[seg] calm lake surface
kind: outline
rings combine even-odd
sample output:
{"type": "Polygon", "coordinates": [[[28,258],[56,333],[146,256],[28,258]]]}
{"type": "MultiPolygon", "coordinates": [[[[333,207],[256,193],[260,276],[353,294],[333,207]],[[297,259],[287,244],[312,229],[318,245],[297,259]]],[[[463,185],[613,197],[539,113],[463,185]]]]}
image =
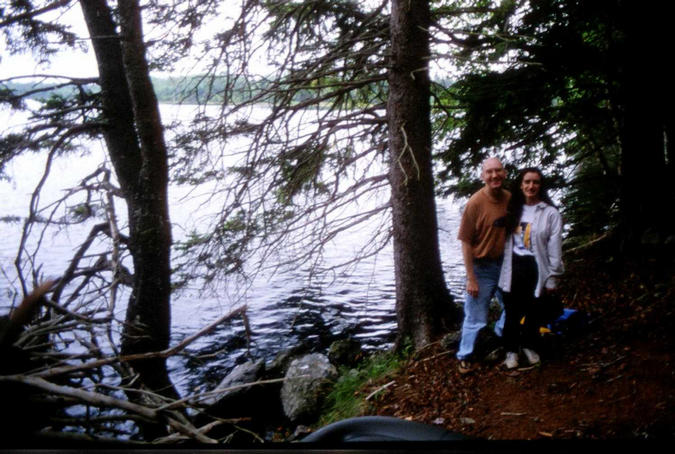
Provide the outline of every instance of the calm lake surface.
{"type": "MultiPolygon", "coordinates": [[[[343,273],[315,277],[308,282],[309,264],[270,275],[261,275],[247,284],[245,292],[241,287],[225,285],[217,294],[204,293],[194,286],[172,296],[172,334],[174,343],[198,331],[234,309],[246,304],[252,336],[248,344],[241,317],[224,323],[208,336],[200,339],[189,347],[185,354],[171,361],[172,376],[183,393],[216,383],[235,365],[249,359],[271,359],[279,352],[303,341],[321,351],[337,338],[349,336],[358,339],[367,350],[386,349],[392,345],[396,328],[394,305],[395,294],[392,249],[390,244],[375,258],[367,259],[343,273]]],[[[19,157],[6,168],[10,181],[0,181],[0,218],[16,218],[15,222],[0,222],[0,313],[6,313],[19,288],[13,263],[16,256],[23,222],[28,212],[30,196],[44,169],[45,156],[32,154],[19,157]]],[[[461,203],[447,199],[438,199],[437,203],[440,232],[440,247],[447,284],[455,299],[461,298],[464,276],[460,246],[456,239],[461,203]]],[[[90,143],[87,153],[77,153],[55,160],[41,197],[41,206],[45,206],[94,170],[104,157],[101,143],[90,143]]],[[[42,238],[41,253],[36,257],[46,278],[62,275],[76,247],[97,220],[80,225],[48,228],[42,238]]],[[[189,188],[172,186],[170,192],[174,240],[183,238],[191,226],[199,223],[210,211],[217,212],[218,204],[208,208],[189,188]]],[[[342,259],[367,241],[367,234],[362,231],[343,235],[327,245],[325,267],[342,259]]],[[[0,122],[20,125],[21,120],[0,111],[0,122]]],[[[162,106],[164,122],[174,114],[175,106],[162,106]]],[[[125,309],[118,307],[118,317],[123,319],[125,309]]],[[[121,217],[126,209],[120,205],[116,209],[121,217]]],[[[31,237],[32,245],[38,240],[31,237]]]]}

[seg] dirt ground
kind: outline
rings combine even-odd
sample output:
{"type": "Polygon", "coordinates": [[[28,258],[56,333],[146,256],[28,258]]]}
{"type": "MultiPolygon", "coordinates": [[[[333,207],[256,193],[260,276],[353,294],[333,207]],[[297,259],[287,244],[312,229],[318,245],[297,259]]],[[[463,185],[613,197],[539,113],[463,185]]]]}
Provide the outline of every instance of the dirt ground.
{"type": "Polygon", "coordinates": [[[668,257],[665,261],[643,260],[639,263],[617,263],[603,258],[611,255],[596,249],[566,258],[567,273],[560,289],[565,306],[588,315],[586,323],[566,334],[546,336],[543,341],[540,366],[508,373],[500,367],[501,359],[481,362],[475,370],[466,375],[459,375],[453,349],[444,349],[439,342],[416,354],[403,371],[368,386],[363,392],[368,394],[380,390],[369,402],[368,414],[387,415],[437,425],[473,438],[492,440],[579,439],[617,440],[673,439],[675,434],[675,406],[673,350],[673,312],[675,297],[672,258],[668,257]]]}

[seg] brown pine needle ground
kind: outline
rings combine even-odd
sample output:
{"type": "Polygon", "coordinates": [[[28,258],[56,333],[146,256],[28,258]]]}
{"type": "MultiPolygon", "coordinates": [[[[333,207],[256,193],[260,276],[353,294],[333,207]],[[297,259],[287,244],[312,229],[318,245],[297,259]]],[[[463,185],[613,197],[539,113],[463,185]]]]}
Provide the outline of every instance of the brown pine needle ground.
{"type": "Polygon", "coordinates": [[[606,260],[608,253],[595,249],[566,259],[567,272],[561,291],[566,306],[590,314],[590,323],[580,332],[562,339],[542,356],[542,365],[513,373],[504,372],[497,363],[483,363],[472,373],[463,376],[458,373],[454,351],[445,351],[438,343],[421,352],[397,375],[387,377],[364,390],[364,396],[393,381],[370,400],[369,414],[388,415],[436,425],[476,438],[502,440],[557,439],[672,439],[675,434],[675,398],[673,357],[673,311],[675,300],[672,257],[658,263],[654,260],[616,264],[606,260]]]}

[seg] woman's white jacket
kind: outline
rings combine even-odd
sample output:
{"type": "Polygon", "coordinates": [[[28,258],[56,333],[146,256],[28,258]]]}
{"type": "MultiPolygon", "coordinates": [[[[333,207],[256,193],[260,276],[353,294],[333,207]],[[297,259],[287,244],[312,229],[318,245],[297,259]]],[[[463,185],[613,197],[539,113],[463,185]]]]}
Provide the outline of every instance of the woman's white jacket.
{"type": "MultiPolygon", "coordinates": [[[[532,240],[533,250],[538,270],[538,279],[534,297],[539,297],[544,287],[554,289],[557,285],[557,276],[562,275],[564,268],[562,260],[562,232],[563,224],[561,215],[556,208],[542,201],[536,205],[532,228],[533,236],[532,240]]],[[[506,292],[510,292],[512,279],[512,267],[513,245],[512,235],[507,235],[505,244],[504,257],[499,280],[499,287],[506,292]]]]}

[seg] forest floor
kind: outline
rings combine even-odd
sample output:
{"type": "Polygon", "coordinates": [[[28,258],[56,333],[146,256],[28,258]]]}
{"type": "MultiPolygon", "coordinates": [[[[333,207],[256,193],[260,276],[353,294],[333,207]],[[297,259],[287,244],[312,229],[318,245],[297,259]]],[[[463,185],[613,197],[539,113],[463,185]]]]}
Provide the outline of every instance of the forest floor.
{"type": "Polygon", "coordinates": [[[368,414],[392,416],[439,426],[472,438],[487,440],[588,439],[612,440],[673,439],[675,435],[675,402],[673,350],[675,282],[672,258],[617,263],[605,259],[617,254],[600,246],[566,257],[566,272],[560,290],[565,306],[588,315],[587,323],[564,335],[549,336],[541,354],[542,364],[508,373],[501,366],[501,359],[481,362],[475,370],[465,375],[459,374],[454,349],[444,349],[439,342],[415,354],[402,369],[362,390],[365,396],[379,389],[376,397],[369,400],[368,414]]]}

